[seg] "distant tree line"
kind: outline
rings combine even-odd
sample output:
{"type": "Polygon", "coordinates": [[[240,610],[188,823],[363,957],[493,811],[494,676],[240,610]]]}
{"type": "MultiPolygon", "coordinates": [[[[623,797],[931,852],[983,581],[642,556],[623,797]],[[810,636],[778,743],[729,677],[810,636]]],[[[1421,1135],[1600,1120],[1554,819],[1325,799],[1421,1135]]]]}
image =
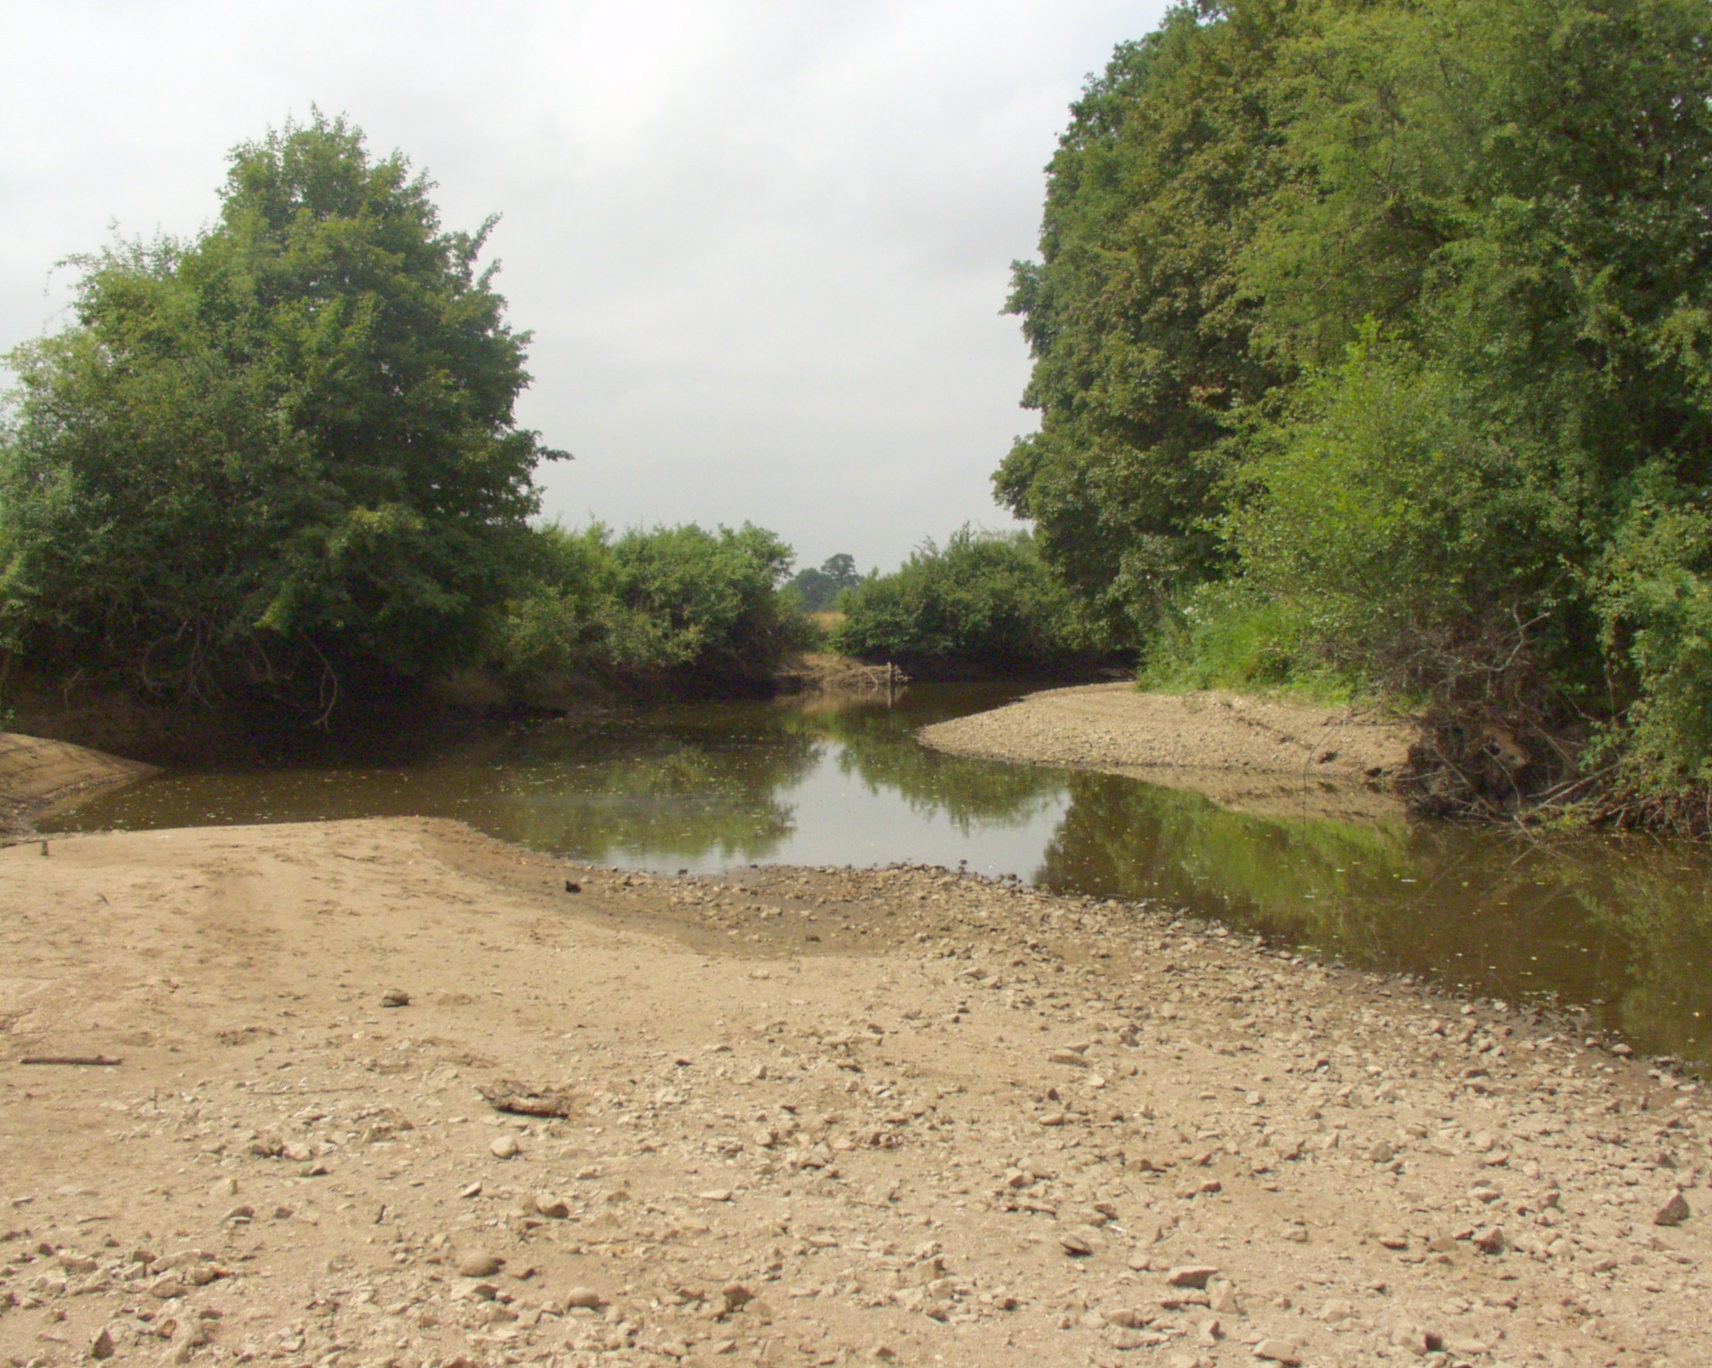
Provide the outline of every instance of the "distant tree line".
{"type": "Polygon", "coordinates": [[[1075,106],[1050,167],[1038,260],[1016,264],[1011,299],[1035,359],[1025,402],[1041,411],[1040,431],[1019,440],[995,476],[1001,502],[1036,525],[1042,558],[1086,610],[1147,651],[1157,680],[1376,689],[1425,709],[1458,800],[1507,809],[1525,797],[1590,798],[1605,819],[1706,824],[1712,772],[1712,8],[1698,0],[1205,0],[1175,6],[1153,34],[1121,46],[1075,106]]]}

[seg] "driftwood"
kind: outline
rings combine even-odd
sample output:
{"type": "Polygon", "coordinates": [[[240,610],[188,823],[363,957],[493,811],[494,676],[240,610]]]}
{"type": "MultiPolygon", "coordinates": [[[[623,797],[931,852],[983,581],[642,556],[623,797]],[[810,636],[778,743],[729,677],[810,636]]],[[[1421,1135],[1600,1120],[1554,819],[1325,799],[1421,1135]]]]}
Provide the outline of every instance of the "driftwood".
{"type": "Polygon", "coordinates": [[[577,1100],[571,1090],[559,1088],[536,1088],[511,1080],[502,1080],[495,1084],[475,1086],[478,1093],[496,1110],[507,1113],[534,1117],[563,1118],[571,1116],[577,1100]]]}
{"type": "Polygon", "coordinates": [[[22,1065],[87,1066],[117,1066],[122,1064],[122,1059],[98,1054],[83,1056],[61,1055],[24,1057],[17,1062],[22,1065]]]}

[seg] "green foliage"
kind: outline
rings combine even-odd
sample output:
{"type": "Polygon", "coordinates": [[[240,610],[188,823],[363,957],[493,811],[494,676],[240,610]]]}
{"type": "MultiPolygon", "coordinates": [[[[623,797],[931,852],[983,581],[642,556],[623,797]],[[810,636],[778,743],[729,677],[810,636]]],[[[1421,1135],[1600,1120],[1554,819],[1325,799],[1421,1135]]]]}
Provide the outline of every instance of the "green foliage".
{"type": "Polygon", "coordinates": [[[1044,409],[1041,433],[1018,444],[997,475],[1002,497],[1040,524],[1043,555],[1083,598],[1152,634],[1156,673],[1205,678],[1333,668],[1426,699],[1445,730],[1476,743],[1500,733],[1533,754],[1540,783],[1572,776],[1574,748],[1559,739],[1600,721],[1632,789],[1663,792],[1712,782],[1712,672],[1707,671],[1707,502],[1712,492],[1712,13],[1699,0],[1235,0],[1173,12],[1148,40],[1123,46],[1078,106],[1050,173],[1039,263],[1018,266],[1013,300],[1037,360],[1027,399],[1044,409]],[[1195,585],[1228,580],[1232,594],[1199,598],[1195,585]]]}
{"type": "Polygon", "coordinates": [[[1633,501],[1600,567],[1598,604],[1604,620],[1608,652],[1633,675],[1637,700],[1629,712],[1623,750],[1625,777],[1638,790],[1669,793],[1689,785],[1712,785],[1712,517],[1703,500],[1689,500],[1654,469],[1643,472],[1643,492],[1633,501]]]}
{"type": "Polygon", "coordinates": [[[1337,668],[1324,658],[1312,633],[1293,606],[1281,599],[1268,597],[1241,580],[1206,583],[1186,590],[1167,605],[1150,635],[1139,679],[1144,688],[1174,692],[1226,689],[1242,692],[1287,692],[1327,704],[1345,703],[1363,688],[1361,675],[1337,668]]]}
{"type": "Polygon", "coordinates": [[[254,685],[329,708],[341,673],[413,676],[470,651],[485,611],[504,594],[536,499],[532,470],[552,453],[512,420],[528,339],[503,322],[504,302],[476,263],[492,220],[473,235],[442,230],[426,181],[398,154],[372,159],[357,128],[319,115],[234,149],[217,225],[189,242],[122,243],[81,259],[76,326],[9,355],[20,381],[0,437],[0,617],[32,654],[109,671],[134,682],[205,699],[254,685]]]}
{"type": "Polygon", "coordinates": [[[1003,668],[1046,668],[1099,652],[1103,635],[1082,623],[1066,591],[1049,573],[1029,533],[978,533],[964,526],[942,548],[927,542],[895,573],[870,577],[842,600],[847,619],[835,632],[834,645],[849,654],[918,664],[964,662],[1003,668]]]}
{"type": "Polygon", "coordinates": [[[641,679],[755,680],[766,677],[782,658],[804,646],[809,628],[794,598],[779,591],[792,563],[790,549],[770,532],[752,526],[708,532],[695,525],[629,531],[616,538],[599,524],[577,534],[549,525],[534,533],[529,576],[500,615],[494,649],[506,673],[521,678],[583,673],[641,679]]]}
{"type": "Polygon", "coordinates": [[[1292,21],[1287,7],[1248,5],[1218,23],[1201,24],[1187,5],[1172,9],[1157,33],[1122,46],[1074,109],[1050,168],[1038,263],[1016,262],[1008,311],[1021,315],[1035,365],[1023,402],[1042,411],[1041,432],[1018,441],[994,479],[1001,503],[1037,524],[1043,556],[1080,597],[1122,632],[1133,633],[1176,585],[1216,573],[1224,558],[1216,526],[1223,486],[1247,431],[1248,412],[1282,377],[1247,344],[1255,310],[1234,270],[1254,229],[1253,209],[1276,183],[1275,139],[1263,91],[1280,32],[1292,21]]]}
{"type": "Polygon", "coordinates": [[[805,568],[797,573],[790,582],[804,611],[810,613],[830,611],[836,608],[839,598],[845,591],[857,588],[864,578],[857,572],[855,558],[847,553],[838,553],[829,558],[818,568],[805,568]]]}

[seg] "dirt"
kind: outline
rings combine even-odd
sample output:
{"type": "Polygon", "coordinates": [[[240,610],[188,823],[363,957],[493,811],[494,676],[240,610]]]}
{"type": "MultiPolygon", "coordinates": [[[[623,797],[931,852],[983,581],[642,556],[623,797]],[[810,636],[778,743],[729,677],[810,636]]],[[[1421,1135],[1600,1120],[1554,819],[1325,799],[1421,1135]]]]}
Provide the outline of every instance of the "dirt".
{"type": "Polygon", "coordinates": [[[1572,1024],[1279,955],[1159,907],[1062,898],[940,870],[748,870],[720,879],[668,878],[573,867],[435,820],[373,821],[80,836],[0,851],[0,1358],[14,1363],[551,1364],[1251,1364],[1677,1364],[1710,1362],[1707,1107],[1694,1081],[1583,1039],[1572,1024]]]}
{"type": "Polygon", "coordinates": [[[1251,811],[1281,811],[1360,819],[1401,814],[1403,805],[1395,786],[1407,774],[1418,731],[1411,723],[1348,709],[1331,709],[1215,691],[1183,695],[1142,693],[1127,681],[1038,692],[1006,707],[927,727],[920,736],[930,746],[958,754],[1102,770],[1205,793],[1226,806],[1251,811]]]}
{"type": "Polygon", "coordinates": [[[131,782],[152,772],[153,767],[66,742],[0,731],[0,839],[27,831],[29,819],[88,797],[101,790],[131,782]]]}

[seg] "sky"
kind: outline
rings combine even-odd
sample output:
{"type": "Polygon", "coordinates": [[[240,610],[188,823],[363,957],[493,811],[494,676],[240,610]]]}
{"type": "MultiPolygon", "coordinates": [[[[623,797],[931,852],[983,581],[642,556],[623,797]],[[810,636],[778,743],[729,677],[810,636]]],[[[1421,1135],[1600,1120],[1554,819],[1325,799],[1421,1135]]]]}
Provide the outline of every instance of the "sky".
{"type": "Polygon", "coordinates": [[[959,528],[1012,526],[991,498],[991,472],[1037,416],[1019,405],[1030,363],[1017,318],[1001,316],[1012,260],[1035,255],[1047,164],[1074,100],[1117,45],[1156,26],[1165,0],[698,0],[492,0],[485,5],[367,0],[0,0],[0,351],[65,325],[73,271],[55,263],[123,236],[192,235],[214,222],[229,150],[317,107],[361,126],[376,156],[397,149],[434,180],[443,224],[466,230],[499,213],[488,251],[512,326],[534,334],[518,420],[576,458],[540,469],[545,513],[570,525],[759,524],[782,535],[805,567],[847,551],[863,570],[895,568],[915,547],[959,528]]]}

